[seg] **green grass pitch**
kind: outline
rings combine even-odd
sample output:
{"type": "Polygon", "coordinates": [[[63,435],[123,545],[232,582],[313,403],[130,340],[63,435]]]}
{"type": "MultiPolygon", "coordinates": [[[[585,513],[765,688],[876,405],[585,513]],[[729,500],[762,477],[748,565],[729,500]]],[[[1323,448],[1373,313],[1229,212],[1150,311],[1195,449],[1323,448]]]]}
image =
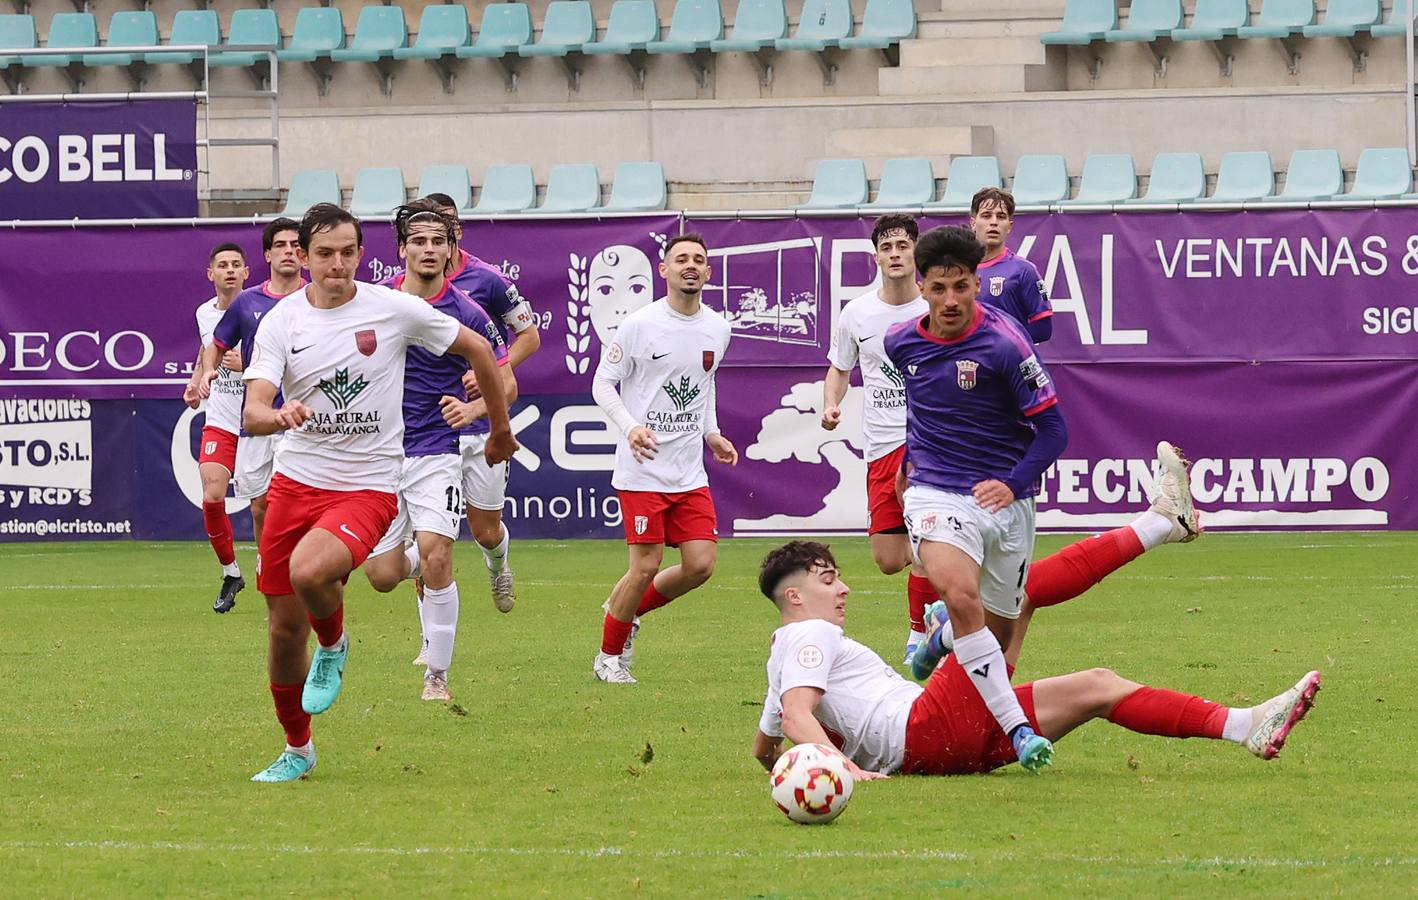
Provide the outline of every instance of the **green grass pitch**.
{"type": "MultiPolygon", "coordinates": [[[[850,808],[830,827],[793,826],[770,805],[765,775],[748,753],[765,687],[763,666],[776,613],[752,586],[767,541],[725,541],[716,578],[704,589],[647,618],[637,649],[638,687],[607,687],[590,676],[604,596],[625,565],[621,544],[513,542],[520,601],[509,616],[493,610],[476,550],[460,546],[463,612],[449,705],[420,702],[412,592],[376,596],[356,572],[346,615],[353,648],[340,701],[314,723],[320,763],[311,780],[283,786],[247,782],[282,746],[264,679],[264,603],[251,584],[228,617],[209,612],[218,574],[205,543],[0,545],[0,895],[13,896],[129,895],[886,897],[942,893],[1106,895],[1408,893],[1418,879],[1412,828],[1418,797],[1411,756],[1416,735],[1411,614],[1418,595],[1418,534],[1216,535],[1146,555],[1083,597],[1037,615],[1016,680],[1103,665],[1137,680],[1247,706],[1282,690],[1311,667],[1325,672],[1318,704],[1277,761],[1265,764],[1231,743],[1146,737],[1094,722],[1059,743],[1055,767],[1038,777],[1014,768],[983,777],[897,779],[858,786],[850,808]]],[[[848,632],[896,662],[902,649],[905,581],[876,574],[864,539],[835,543],[849,585],[848,632]]],[[[1041,539],[1040,556],[1067,539],[1041,539]]]]}

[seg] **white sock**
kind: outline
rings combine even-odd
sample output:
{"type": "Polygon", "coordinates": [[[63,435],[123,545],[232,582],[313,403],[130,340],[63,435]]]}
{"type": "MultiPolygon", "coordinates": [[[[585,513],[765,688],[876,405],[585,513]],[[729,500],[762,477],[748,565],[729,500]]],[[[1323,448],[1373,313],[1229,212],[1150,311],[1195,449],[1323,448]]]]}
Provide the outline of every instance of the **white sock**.
{"type": "Polygon", "coordinates": [[[347,635],[343,631],[340,638],[334,645],[328,646],[321,644],[317,641],[318,646],[327,651],[336,651],[341,649],[347,645],[347,635]]]}
{"type": "Polygon", "coordinates": [[[918,631],[912,628],[908,631],[908,644],[915,644],[924,640],[926,636],[926,631],[918,631]]]}
{"type": "Polygon", "coordinates": [[[405,579],[417,579],[421,574],[421,560],[417,544],[413,544],[404,550],[404,555],[409,567],[409,573],[405,579]]]}
{"type": "Polygon", "coordinates": [[[420,632],[424,650],[427,651],[428,639],[428,625],[425,610],[425,602],[421,597],[417,602],[418,611],[420,622],[420,632]]]}
{"type": "Polygon", "coordinates": [[[234,559],[233,563],[224,565],[222,567],[223,577],[233,577],[237,578],[241,577],[241,571],[236,561],[234,559]]]}
{"type": "Polygon", "coordinates": [[[510,543],[510,535],[505,524],[501,524],[502,536],[498,545],[494,548],[489,549],[479,544],[488,569],[494,573],[502,571],[505,567],[510,543]]]}
{"type": "Polygon", "coordinates": [[[427,664],[430,671],[446,672],[451,665],[459,613],[459,596],[456,582],[452,582],[447,587],[440,589],[425,588],[423,605],[427,648],[427,664]]]}
{"type": "Polygon", "coordinates": [[[1010,684],[1006,663],[998,640],[987,627],[956,639],[954,650],[957,660],[1007,736],[1018,726],[1029,723],[1010,684]]]}
{"type": "Polygon", "coordinates": [[[303,745],[298,747],[286,743],[286,751],[297,754],[308,759],[314,758],[313,739],[303,745]]]}
{"type": "Polygon", "coordinates": [[[1149,510],[1144,512],[1129,525],[1134,531],[1145,550],[1151,550],[1166,543],[1172,533],[1173,525],[1172,521],[1158,513],[1149,510]]]}
{"type": "Polygon", "coordinates": [[[1252,726],[1254,717],[1252,708],[1229,708],[1223,730],[1222,739],[1238,743],[1243,743],[1249,733],[1252,726]]]}

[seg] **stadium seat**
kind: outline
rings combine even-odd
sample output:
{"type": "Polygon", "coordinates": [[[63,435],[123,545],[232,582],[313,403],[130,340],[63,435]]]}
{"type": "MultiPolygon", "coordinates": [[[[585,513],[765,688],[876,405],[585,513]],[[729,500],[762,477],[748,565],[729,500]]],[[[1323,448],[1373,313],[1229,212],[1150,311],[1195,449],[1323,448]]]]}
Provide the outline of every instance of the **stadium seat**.
{"type": "Polygon", "coordinates": [[[465,212],[472,206],[470,176],[467,167],[460,165],[428,165],[422,172],[417,191],[417,197],[425,197],[433,193],[444,193],[452,198],[459,213],[465,212]]]}
{"type": "Polygon", "coordinates": [[[459,4],[435,4],[424,7],[419,19],[417,37],[412,45],[395,49],[392,54],[396,60],[421,59],[430,60],[445,56],[454,56],[458,48],[469,44],[470,26],[467,8],[459,4]]]}
{"type": "Polygon", "coordinates": [[[568,83],[572,90],[579,90],[584,57],[582,47],[595,39],[596,29],[593,8],[588,0],[553,0],[548,6],[541,36],[535,44],[521,46],[517,53],[522,57],[552,56],[559,59],[568,76],[568,83]]]}
{"type": "Polygon", "coordinates": [[[290,43],[276,54],[279,62],[305,62],[312,63],[323,58],[328,58],[333,51],[343,47],[345,35],[342,16],[339,7],[305,7],[298,11],[290,43]]]}
{"type": "Polygon", "coordinates": [[[880,50],[886,57],[888,64],[895,65],[900,61],[897,52],[900,41],[916,37],[917,21],[912,0],[867,0],[862,25],[855,36],[842,38],[837,45],[844,50],[880,50]]]}
{"type": "Polygon", "coordinates": [[[1108,42],[1150,42],[1170,36],[1170,32],[1182,26],[1183,12],[1180,0],[1133,0],[1126,26],[1107,31],[1103,39],[1108,42]]]}
{"type": "Polygon", "coordinates": [[[531,43],[532,27],[529,10],[524,2],[494,3],[487,6],[481,21],[478,34],[474,44],[457,48],[456,55],[460,58],[499,58],[516,51],[523,45],[531,43]]]}
{"type": "Polygon", "coordinates": [[[1047,45],[1083,45],[1103,40],[1107,32],[1118,29],[1118,20],[1116,0],[1067,0],[1060,30],[1040,34],[1040,41],[1047,45]]]}
{"type": "Polygon", "coordinates": [[[847,209],[865,204],[868,198],[868,185],[864,161],[858,159],[827,159],[819,162],[816,169],[810,198],[798,209],[847,209]]]}
{"type": "Polygon", "coordinates": [[[852,28],[852,14],[849,0],[805,0],[798,27],[792,36],[777,40],[774,45],[778,51],[796,50],[817,51],[836,46],[840,41],[850,36],[852,28]]]}
{"type": "Polygon", "coordinates": [[[657,162],[626,162],[618,165],[608,201],[604,209],[615,211],[652,211],[665,209],[667,204],[666,181],[662,165],[657,162]]]}
{"type": "Polygon", "coordinates": [[[402,170],[397,167],[372,167],[359,170],[354,183],[349,212],[357,216],[376,216],[391,215],[394,209],[406,203],[406,191],[402,170]]]}
{"type": "Polygon", "coordinates": [[[342,199],[338,177],[333,170],[305,170],[295,173],[288,190],[287,203],[279,215],[293,218],[300,219],[309,208],[318,203],[326,202],[340,204],[342,199]]]}
{"type": "Polygon", "coordinates": [[[1413,181],[1406,148],[1370,148],[1363,151],[1359,158],[1353,184],[1349,192],[1337,196],[1333,199],[1391,199],[1401,197],[1412,190],[1413,181]]]}
{"type": "Polygon", "coordinates": [[[1263,38],[1278,39],[1301,33],[1304,27],[1315,23],[1316,9],[1314,0],[1262,0],[1261,8],[1254,24],[1240,27],[1237,32],[1239,36],[1246,39],[1263,38]]]}
{"type": "Polygon", "coordinates": [[[1371,27],[1380,23],[1381,15],[1381,6],[1379,0],[1330,0],[1323,21],[1317,24],[1303,26],[1302,32],[1305,37],[1352,37],[1362,31],[1368,31],[1371,27]]]}
{"type": "Polygon", "coordinates": [[[1297,150],[1291,156],[1287,170],[1285,186],[1279,194],[1264,199],[1272,201],[1302,201],[1327,200],[1341,192],[1343,185],[1343,173],[1338,152],[1334,150],[1297,150]]]}
{"type": "Polygon", "coordinates": [[[1222,77],[1229,77],[1232,72],[1238,30],[1249,22],[1249,9],[1246,0],[1197,0],[1192,22],[1189,27],[1175,29],[1171,33],[1172,40],[1181,42],[1194,41],[1205,41],[1217,58],[1222,77]]]}
{"type": "Polygon", "coordinates": [[[404,48],[407,44],[407,30],[403,7],[388,5],[366,6],[361,10],[354,35],[348,46],[331,52],[331,59],[344,62],[373,62],[392,57],[395,50],[404,48]]]}
{"type": "MultiPolygon", "coordinates": [[[[72,13],[55,13],[51,19],[46,48],[83,49],[99,46],[95,16],[91,13],[76,12],[72,13]]],[[[79,62],[81,54],[57,54],[53,55],[23,57],[21,61],[25,67],[66,67],[79,62]]]]}
{"type": "MultiPolygon", "coordinates": [[[[263,8],[259,9],[240,9],[233,12],[226,41],[226,46],[269,46],[279,50],[283,45],[278,19],[274,9],[263,8]]],[[[214,66],[250,68],[266,61],[267,54],[255,51],[223,51],[211,55],[209,65],[214,66]]]]}
{"type": "Polygon", "coordinates": [[[523,212],[534,207],[536,196],[536,187],[531,167],[526,165],[492,165],[487,169],[480,195],[474,209],[475,213],[493,214],[523,212]]]}
{"type": "Polygon", "coordinates": [[[879,209],[921,207],[933,200],[935,195],[935,179],[932,165],[928,158],[898,158],[887,160],[883,168],[876,199],[862,206],[867,209],[879,209]]]}
{"type": "Polygon", "coordinates": [[[1086,159],[1077,196],[1070,200],[1061,200],[1061,205],[1115,204],[1125,202],[1136,197],[1137,180],[1134,162],[1131,154],[1091,154],[1086,159]]]}
{"type": "Polygon", "coordinates": [[[1069,178],[1064,158],[1059,155],[1023,155],[1018,159],[1011,191],[1017,204],[1021,206],[1055,204],[1069,197],[1069,178]]]}
{"type": "Polygon", "coordinates": [[[1371,34],[1376,37],[1406,37],[1407,24],[1405,19],[1409,11],[1409,0],[1393,0],[1392,8],[1389,19],[1386,23],[1374,25],[1370,30],[1371,34]]]}
{"type": "Polygon", "coordinates": [[[1003,181],[997,159],[991,155],[953,158],[947,174],[946,186],[942,198],[938,201],[925,204],[928,208],[968,209],[976,192],[985,187],[1003,187],[1003,181]]]}
{"type": "Polygon", "coordinates": [[[710,48],[713,52],[743,52],[751,54],[759,70],[761,83],[765,86],[771,85],[773,76],[772,58],[776,51],[775,42],[787,36],[787,19],[783,0],[741,0],[737,9],[732,34],[728,38],[711,41],[710,48]]]}
{"type": "MultiPolygon", "coordinates": [[[[0,14],[0,49],[35,49],[38,45],[37,32],[33,16],[26,14],[0,14]]],[[[0,69],[20,65],[20,57],[0,55],[0,69]]],[[[6,81],[12,93],[18,93],[16,86],[7,74],[6,81]]]]}
{"type": "Polygon", "coordinates": [[[1157,203],[1181,203],[1194,201],[1204,196],[1206,183],[1202,156],[1198,153],[1158,153],[1152,162],[1147,191],[1144,196],[1127,201],[1134,204],[1157,203]]]}
{"type": "Polygon", "coordinates": [[[1273,194],[1275,177],[1271,155],[1266,151],[1233,151],[1225,153],[1222,157],[1213,194],[1204,200],[1218,202],[1240,202],[1262,199],[1273,194]]]}
{"type": "MultiPolygon", "coordinates": [[[[156,46],[159,42],[156,18],[153,12],[145,10],[116,12],[110,18],[106,47],[143,47],[156,46]]],[[[80,58],[84,66],[130,66],[143,63],[143,54],[85,54],[80,58]]]]}
{"type": "Polygon", "coordinates": [[[663,40],[651,41],[645,46],[649,54],[676,54],[687,55],[695,71],[697,83],[701,89],[707,87],[711,63],[711,43],[724,37],[724,25],[719,0],[677,0],[671,19],[670,30],[663,40]]]}
{"type": "MultiPolygon", "coordinates": [[[[175,46],[193,46],[200,45],[212,48],[218,47],[221,42],[220,20],[216,11],[209,9],[185,9],[176,11],[168,43],[175,46]]],[[[200,54],[189,51],[162,51],[144,53],[144,60],[150,64],[167,64],[190,65],[200,61],[200,54]]]]}
{"type": "Polygon", "coordinates": [[[612,7],[606,31],[601,41],[586,43],[581,50],[589,55],[617,55],[624,59],[631,70],[638,88],[644,88],[648,44],[659,39],[660,25],[654,0],[616,0],[612,7]]]}
{"type": "Polygon", "coordinates": [[[538,212],[583,212],[596,208],[600,203],[600,191],[599,176],[596,166],[589,164],[563,164],[553,166],[550,172],[542,204],[538,208],[538,212]]]}

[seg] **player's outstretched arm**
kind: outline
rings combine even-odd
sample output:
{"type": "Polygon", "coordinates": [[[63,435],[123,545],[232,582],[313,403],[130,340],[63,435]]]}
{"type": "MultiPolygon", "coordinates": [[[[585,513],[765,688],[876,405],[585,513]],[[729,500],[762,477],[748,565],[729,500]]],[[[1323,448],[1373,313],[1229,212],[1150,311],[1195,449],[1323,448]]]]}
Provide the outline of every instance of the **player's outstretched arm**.
{"type": "Polygon", "coordinates": [[[751,754],[767,770],[771,771],[782,752],[783,738],[770,737],[758,729],[755,734],[751,754]]]}
{"type": "Polygon", "coordinates": [[[821,422],[823,429],[832,431],[840,424],[841,416],[840,404],[844,398],[849,387],[850,372],[829,365],[824,380],[824,401],[821,422]]]}
{"type": "MultiPolygon", "coordinates": [[[[803,686],[790,689],[782,694],[782,729],[785,736],[795,744],[814,743],[830,747],[834,746],[821,724],[815,717],[814,712],[824,693],[820,688],[803,686]]],[[[885,773],[866,771],[847,758],[847,767],[856,780],[876,780],[889,778],[885,773]]]]}
{"type": "Polygon", "coordinates": [[[482,390],[482,400],[486,408],[490,431],[483,454],[491,466],[509,459],[517,451],[518,445],[512,434],[508,410],[508,403],[496,358],[488,341],[465,326],[460,325],[458,335],[447,351],[462,357],[468,361],[482,390]]]}

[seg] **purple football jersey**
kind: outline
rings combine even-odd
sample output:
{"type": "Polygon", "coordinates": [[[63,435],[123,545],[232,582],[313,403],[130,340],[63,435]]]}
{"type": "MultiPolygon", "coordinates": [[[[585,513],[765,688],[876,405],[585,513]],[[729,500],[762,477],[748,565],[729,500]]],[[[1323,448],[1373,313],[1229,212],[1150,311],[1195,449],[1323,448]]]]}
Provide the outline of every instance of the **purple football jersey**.
{"type": "MultiPolygon", "coordinates": [[[[898,324],[888,331],[884,341],[886,354],[904,376],[907,396],[907,452],[912,468],[908,481],[958,493],[969,493],[979,481],[1007,478],[1025,454],[1035,434],[1025,419],[1058,403],[1049,375],[1037,358],[1031,339],[1010,316],[978,302],[973,323],[961,337],[948,341],[927,332],[928,317],[898,324]]],[[[1032,484],[1020,497],[1033,496],[1036,489],[1032,484]]]]}
{"type": "Polygon", "coordinates": [[[515,286],[495,267],[460,249],[461,255],[457,270],[450,276],[451,282],[481,307],[494,324],[500,335],[504,344],[510,343],[511,335],[506,317],[523,302],[515,286]]]}
{"type": "MultiPolygon", "coordinates": [[[[407,349],[403,405],[405,455],[411,457],[458,453],[458,433],[444,421],[439,403],[443,396],[466,397],[461,378],[470,369],[467,360],[455,354],[436,355],[424,349],[412,345],[407,349]]],[[[489,341],[499,362],[505,364],[507,357],[506,345],[489,316],[462,291],[445,281],[444,290],[427,301],[436,309],[454,318],[489,341]]],[[[486,419],[481,419],[464,429],[463,433],[485,433],[490,429],[486,419]]],[[[401,290],[405,276],[401,273],[383,283],[401,290]]]]}
{"type": "Polygon", "coordinates": [[[1053,312],[1037,268],[1028,260],[1018,256],[1006,248],[1002,254],[979,265],[977,273],[982,283],[978,299],[988,305],[1006,312],[1027,330],[1027,324],[1053,316],[1053,312]]]}
{"type": "MultiPolygon", "coordinates": [[[[224,352],[240,344],[244,365],[249,366],[254,346],[254,340],[262,316],[286,295],[277,295],[271,292],[268,281],[261,285],[243,290],[233,301],[213,331],[214,343],[224,352]]],[[[302,289],[307,283],[302,279],[300,283],[302,289]]]]}

